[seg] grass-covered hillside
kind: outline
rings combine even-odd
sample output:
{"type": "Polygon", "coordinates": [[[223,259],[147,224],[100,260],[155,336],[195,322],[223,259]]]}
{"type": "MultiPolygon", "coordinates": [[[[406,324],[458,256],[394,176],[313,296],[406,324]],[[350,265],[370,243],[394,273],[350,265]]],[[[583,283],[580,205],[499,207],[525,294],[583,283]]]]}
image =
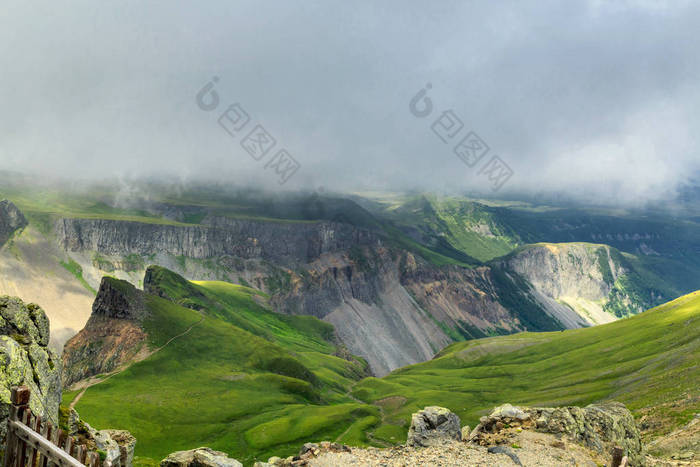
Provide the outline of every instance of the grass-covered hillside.
{"type": "MultiPolygon", "coordinates": [[[[365,363],[348,356],[344,359],[333,354],[346,354],[332,342],[333,330],[331,326],[311,317],[294,317],[273,313],[261,304],[266,299],[260,293],[242,286],[216,282],[190,283],[162,268],[154,268],[149,290],[169,299],[148,293],[146,300],[149,316],[144,323],[151,349],[159,349],[148,358],[88,389],[75,406],[84,419],[96,427],[117,427],[130,430],[137,438],[137,463],[154,464],[173,451],[206,445],[224,451],[247,463],[281,453],[293,453],[306,439],[339,437],[347,443],[364,443],[363,429],[379,421],[379,409],[356,402],[346,395],[351,385],[364,375],[365,363]]],[[[64,403],[68,404],[79,392],[73,391],[65,394],[64,403]]]]}
{"type": "Polygon", "coordinates": [[[360,399],[383,407],[383,422],[374,432],[374,437],[391,441],[404,440],[411,413],[427,405],[445,406],[458,413],[464,423],[474,426],[480,416],[494,406],[507,402],[514,404],[547,406],[568,405],[583,405],[600,400],[613,399],[625,403],[637,417],[647,438],[687,423],[700,408],[700,291],[632,317],[604,325],[560,332],[518,334],[457,343],[445,348],[434,360],[400,369],[381,379],[367,378],[354,387],[353,394],[360,399]]]}
{"type": "MultiPolygon", "coordinates": [[[[452,344],[431,361],[399,369],[384,378],[362,378],[366,366],[333,344],[331,326],[312,317],[277,315],[263,306],[265,297],[250,288],[219,282],[189,282],[162,268],[151,268],[146,301],[150,316],[144,323],[152,349],[159,349],[150,357],[87,389],[75,406],[83,418],[94,426],[129,429],[138,438],[136,463],[153,464],[172,451],[205,445],[226,452],[249,465],[268,456],[293,454],[303,442],[330,439],[353,445],[403,443],[411,413],[427,405],[442,405],[458,413],[464,423],[474,425],[491,407],[507,402],[526,405],[582,405],[611,398],[627,404],[639,421],[647,438],[667,433],[685,423],[700,410],[700,367],[700,294],[694,293],[630,318],[595,327],[559,332],[515,334],[452,344]]],[[[69,404],[79,392],[66,392],[63,404],[69,404]]]]}

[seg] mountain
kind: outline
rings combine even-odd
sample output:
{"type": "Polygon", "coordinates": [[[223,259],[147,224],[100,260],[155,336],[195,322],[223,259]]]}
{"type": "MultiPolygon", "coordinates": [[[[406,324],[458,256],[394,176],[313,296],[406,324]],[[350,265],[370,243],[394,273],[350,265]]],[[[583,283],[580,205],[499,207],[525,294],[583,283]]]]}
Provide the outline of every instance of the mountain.
{"type": "Polygon", "coordinates": [[[694,289],[700,266],[697,249],[700,229],[694,222],[634,213],[570,209],[429,195],[341,195],[312,193],[278,194],[200,186],[177,189],[147,182],[128,189],[106,186],[79,189],[6,186],[0,193],[15,201],[29,222],[0,252],[0,290],[43,303],[52,321],[53,347],[59,348],[82,328],[90,316],[92,302],[105,274],[142,287],[147,265],[160,265],[193,280],[220,280],[247,286],[268,294],[273,310],[292,315],[312,315],[334,325],[338,337],[351,352],[365,359],[374,375],[381,376],[399,367],[428,360],[451,342],[522,331],[551,331],[606,322],[641,311],[694,289]],[[590,247],[577,245],[595,241],[590,247]]]}
{"type": "MultiPolygon", "coordinates": [[[[104,280],[97,303],[116,306],[96,306],[88,326],[67,345],[64,359],[68,374],[76,374],[70,367],[84,368],[87,358],[80,349],[92,347],[94,314],[102,316],[107,309],[115,321],[133,320],[146,336],[139,347],[140,357],[126,347],[122,367],[114,375],[105,368],[92,368],[93,379],[81,381],[64,395],[64,405],[73,403],[84,419],[94,425],[127,427],[137,438],[138,463],[150,464],[171,452],[205,444],[249,464],[272,455],[293,454],[303,442],[329,439],[352,445],[384,445],[404,442],[411,413],[429,405],[443,405],[458,414],[463,422],[475,426],[480,416],[502,402],[536,406],[580,405],[609,400],[623,401],[633,412],[647,442],[684,427],[700,409],[697,387],[700,382],[697,360],[700,342],[700,293],[693,293],[648,311],[607,324],[579,329],[492,337],[451,344],[430,361],[398,369],[383,378],[366,377],[366,363],[348,353],[334,337],[333,327],[315,318],[284,315],[270,311],[267,295],[249,288],[221,282],[191,282],[161,267],[150,267],[144,280],[145,290],[134,303],[132,286],[112,279],[104,280]],[[136,303],[139,319],[128,311],[136,303]]],[[[119,334],[119,323],[109,335],[119,334]]]]}
{"type": "Polygon", "coordinates": [[[488,407],[506,400],[525,405],[585,405],[594,401],[613,400],[625,403],[635,415],[646,441],[685,425],[700,411],[700,368],[697,363],[700,350],[700,292],[693,292],[661,306],[628,318],[599,326],[551,333],[523,333],[452,344],[430,361],[399,369],[380,379],[368,377],[353,387],[353,396],[383,408],[382,423],[372,431],[375,438],[389,442],[402,440],[405,434],[407,416],[430,403],[451,408],[465,423],[474,424],[488,407]]]}
{"type": "Polygon", "coordinates": [[[66,345],[63,357],[69,382],[93,376],[76,385],[77,390],[64,394],[64,404],[74,403],[82,418],[92,425],[128,427],[137,439],[137,453],[147,463],[157,462],[171,452],[204,443],[213,448],[235,454],[237,458],[248,461],[255,457],[291,449],[317,432],[361,441],[363,428],[380,420],[378,408],[357,402],[347,395],[351,385],[366,375],[366,363],[350,354],[334,338],[332,326],[313,317],[289,316],[270,311],[266,294],[246,287],[220,282],[189,282],[162,267],[151,267],[145,279],[145,291],[141,292],[126,282],[113,279],[104,279],[87,326],[66,345]]]}

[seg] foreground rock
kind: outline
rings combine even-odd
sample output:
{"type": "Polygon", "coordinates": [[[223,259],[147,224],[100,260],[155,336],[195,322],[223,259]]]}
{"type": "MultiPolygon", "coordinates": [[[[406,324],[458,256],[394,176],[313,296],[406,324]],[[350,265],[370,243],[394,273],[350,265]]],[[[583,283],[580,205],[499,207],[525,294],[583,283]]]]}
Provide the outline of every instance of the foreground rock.
{"type": "Polygon", "coordinates": [[[87,423],[80,419],[79,414],[72,408],[68,418],[68,426],[70,435],[77,439],[79,444],[84,444],[91,450],[102,451],[105,455],[102,466],[106,467],[132,467],[136,443],[136,439],[127,430],[116,430],[112,429],[96,430],[87,423]]]}
{"type": "Polygon", "coordinates": [[[207,447],[201,447],[196,449],[185,451],[179,451],[172,453],[160,462],[160,467],[242,467],[241,463],[234,459],[229,458],[226,453],[215,451],[207,447]]]}
{"type": "Polygon", "coordinates": [[[351,452],[337,453],[324,453],[302,465],[313,467],[364,466],[371,467],[394,467],[433,466],[450,467],[483,466],[505,467],[514,466],[547,466],[558,467],[571,465],[589,467],[604,465],[601,459],[597,459],[591,451],[583,447],[572,443],[559,445],[555,435],[523,431],[513,439],[514,446],[500,446],[492,452],[486,447],[453,440],[436,441],[429,447],[420,447],[398,446],[386,449],[369,448],[365,449],[353,448],[351,452]]]}
{"type": "Polygon", "coordinates": [[[44,311],[36,304],[25,304],[21,299],[0,295],[0,441],[4,443],[10,404],[11,387],[26,385],[32,391],[29,405],[33,413],[40,414],[58,425],[58,409],[61,398],[61,361],[55,353],[48,348],[49,338],[49,322],[44,311]]]}
{"type": "Polygon", "coordinates": [[[608,456],[614,446],[621,446],[632,465],[643,465],[645,459],[639,432],[632,415],[623,404],[616,402],[589,405],[584,408],[577,407],[543,408],[514,407],[509,404],[496,408],[489,416],[482,417],[479,425],[470,433],[469,441],[485,446],[508,443],[506,428],[536,429],[537,431],[564,436],[573,441],[582,444],[602,456],[608,456]]]}
{"type": "Polygon", "coordinates": [[[406,445],[427,447],[435,442],[450,439],[459,441],[461,438],[461,426],[459,417],[448,409],[436,406],[429,406],[416,413],[412,414],[411,423],[408,434],[406,445]]]}

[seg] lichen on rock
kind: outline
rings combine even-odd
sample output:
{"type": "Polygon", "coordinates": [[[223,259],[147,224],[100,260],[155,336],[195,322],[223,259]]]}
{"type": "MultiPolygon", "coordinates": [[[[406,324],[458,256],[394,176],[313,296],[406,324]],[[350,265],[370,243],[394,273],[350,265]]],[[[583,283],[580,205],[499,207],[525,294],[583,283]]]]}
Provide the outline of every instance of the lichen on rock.
{"type": "Polygon", "coordinates": [[[58,408],[61,398],[61,362],[57,355],[48,348],[49,337],[49,322],[43,310],[37,304],[25,304],[21,299],[7,296],[0,296],[0,440],[4,440],[6,433],[6,422],[9,412],[11,391],[13,387],[24,385],[29,387],[31,394],[29,406],[33,413],[40,414],[58,425],[58,408]]]}
{"type": "Polygon", "coordinates": [[[411,424],[409,430],[406,444],[409,446],[427,446],[436,441],[447,439],[461,440],[461,426],[459,417],[448,409],[436,406],[429,406],[418,412],[412,414],[411,424]]]}

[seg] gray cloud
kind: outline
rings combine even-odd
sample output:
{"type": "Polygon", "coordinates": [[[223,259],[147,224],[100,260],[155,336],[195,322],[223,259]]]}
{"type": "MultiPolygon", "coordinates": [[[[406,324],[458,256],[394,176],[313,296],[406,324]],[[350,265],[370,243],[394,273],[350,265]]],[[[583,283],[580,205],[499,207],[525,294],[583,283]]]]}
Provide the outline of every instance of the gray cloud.
{"type": "Polygon", "coordinates": [[[201,4],[168,1],[101,3],[76,0],[61,2],[9,0],[4,8],[0,40],[0,167],[83,177],[133,176],[161,174],[183,178],[215,177],[237,183],[277,186],[274,175],[251,157],[215,123],[227,104],[238,102],[303,165],[285,187],[308,188],[323,186],[349,190],[414,188],[453,191],[488,190],[485,178],[463,164],[429,129],[438,111],[451,109],[516,171],[503,190],[533,193],[559,191],[586,199],[632,202],[667,196],[700,170],[698,147],[700,112],[699,4],[688,2],[472,2],[212,1],[201,4]],[[436,113],[428,119],[416,119],[408,110],[409,99],[429,81],[436,113]],[[222,106],[209,114],[198,109],[193,96],[215,74],[222,106]]]}

